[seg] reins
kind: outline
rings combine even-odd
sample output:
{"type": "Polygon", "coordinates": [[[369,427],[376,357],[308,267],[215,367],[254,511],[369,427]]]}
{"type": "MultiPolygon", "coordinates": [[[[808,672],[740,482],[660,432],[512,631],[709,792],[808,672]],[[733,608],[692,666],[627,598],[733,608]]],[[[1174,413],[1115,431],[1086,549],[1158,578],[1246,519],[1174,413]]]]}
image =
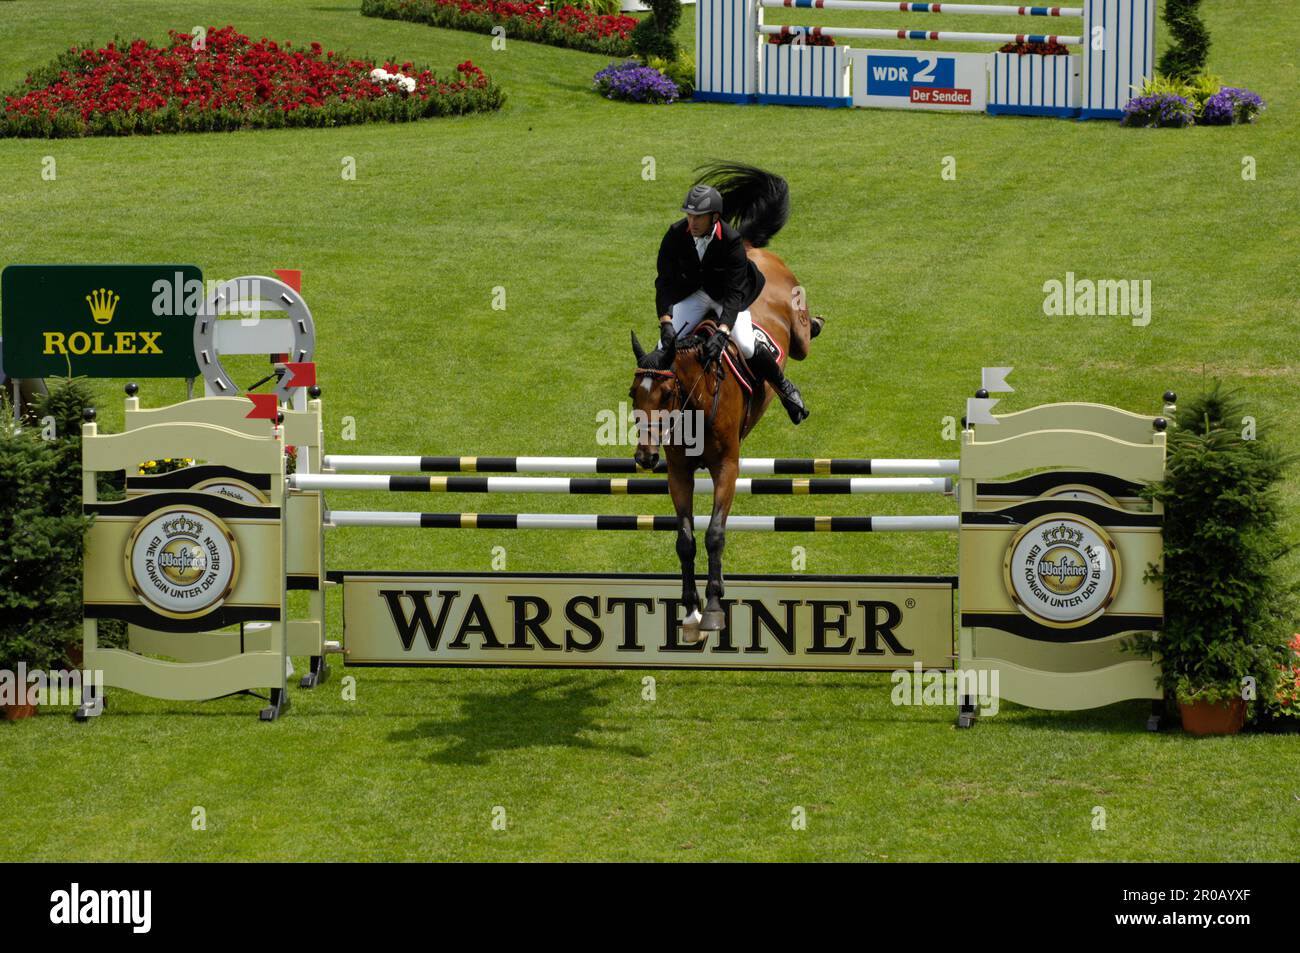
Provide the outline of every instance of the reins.
{"type": "MultiPolygon", "coordinates": [[[[681,378],[672,370],[663,370],[652,368],[637,368],[633,379],[638,379],[646,375],[662,379],[670,379],[674,382],[673,398],[678,407],[670,407],[669,410],[684,410],[689,407],[699,386],[709,376],[710,371],[706,369],[700,376],[687,394],[683,394],[681,378]]],[[[717,382],[714,392],[710,411],[706,421],[706,427],[712,428],[720,407],[720,397],[725,370],[721,354],[711,372],[717,382]]],[[[672,431],[672,424],[669,424],[659,441],[662,446],[672,431]]]]}

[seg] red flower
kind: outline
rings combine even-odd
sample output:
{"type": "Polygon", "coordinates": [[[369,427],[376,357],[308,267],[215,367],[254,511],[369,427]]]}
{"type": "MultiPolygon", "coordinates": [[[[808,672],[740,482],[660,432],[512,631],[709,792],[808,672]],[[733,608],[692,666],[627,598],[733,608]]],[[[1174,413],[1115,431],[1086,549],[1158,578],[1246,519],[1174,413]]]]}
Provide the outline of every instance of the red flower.
{"type": "MultiPolygon", "coordinates": [[[[408,95],[396,84],[377,84],[369,78],[376,63],[362,59],[344,60],[315,42],[301,50],[263,38],[255,42],[228,26],[208,29],[203,48],[195,51],[190,34],[170,30],[170,46],[156,47],[145,40],[131,40],[124,48],[112,43],[98,49],[72,48],[78,65],[61,72],[47,87],[32,87],[30,76],[18,95],[4,96],[3,111],[10,117],[56,117],[62,110],[74,114],[85,124],[94,116],[125,112],[145,113],[172,108],[183,114],[229,109],[244,112],[273,109],[283,114],[325,108],[330,104],[408,95]]],[[[416,78],[416,95],[426,100],[435,87],[440,91],[453,89],[429,71],[404,61],[399,71],[416,78]]],[[[482,71],[468,60],[458,66],[455,89],[464,89],[467,76],[488,85],[482,71]]],[[[399,68],[389,61],[384,67],[394,73],[399,68]]]]}

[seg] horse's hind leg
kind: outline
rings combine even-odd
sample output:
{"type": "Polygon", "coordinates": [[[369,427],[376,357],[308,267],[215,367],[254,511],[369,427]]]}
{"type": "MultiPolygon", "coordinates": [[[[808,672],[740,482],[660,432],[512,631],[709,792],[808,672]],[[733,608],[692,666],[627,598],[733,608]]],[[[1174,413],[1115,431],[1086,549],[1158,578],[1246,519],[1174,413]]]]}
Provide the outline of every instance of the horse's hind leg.
{"type": "Polygon", "coordinates": [[[694,491],[694,474],[685,466],[675,465],[670,457],[669,464],[668,483],[677,518],[676,550],[679,557],[682,579],[682,599],[685,615],[682,626],[682,642],[694,644],[699,641],[700,608],[695,575],[696,543],[694,533],[693,495],[694,491]]]}
{"type": "Polygon", "coordinates": [[[710,468],[714,483],[714,503],[710,523],[706,533],[706,548],[708,555],[708,579],[706,587],[706,602],[702,620],[700,624],[701,632],[718,632],[725,626],[725,614],[721,602],[724,591],[722,560],[725,543],[726,522],[734,499],[736,477],[739,469],[737,461],[728,457],[710,468]]]}

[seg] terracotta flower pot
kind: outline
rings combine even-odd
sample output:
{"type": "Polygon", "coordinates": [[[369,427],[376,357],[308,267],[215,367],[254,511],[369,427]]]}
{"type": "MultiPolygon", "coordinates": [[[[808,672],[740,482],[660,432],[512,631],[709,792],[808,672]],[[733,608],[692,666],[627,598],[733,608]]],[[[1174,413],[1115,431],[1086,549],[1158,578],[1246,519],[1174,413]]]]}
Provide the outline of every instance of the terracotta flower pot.
{"type": "Polygon", "coordinates": [[[0,704],[0,717],[7,721],[14,721],[35,716],[37,712],[37,706],[32,704],[0,704]]]}
{"type": "Polygon", "coordinates": [[[1221,735],[1238,733],[1244,725],[1246,706],[1244,699],[1236,698],[1229,701],[1212,703],[1203,701],[1189,703],[1178,701],[1184,731],[1194,735],[1221,735]]]}

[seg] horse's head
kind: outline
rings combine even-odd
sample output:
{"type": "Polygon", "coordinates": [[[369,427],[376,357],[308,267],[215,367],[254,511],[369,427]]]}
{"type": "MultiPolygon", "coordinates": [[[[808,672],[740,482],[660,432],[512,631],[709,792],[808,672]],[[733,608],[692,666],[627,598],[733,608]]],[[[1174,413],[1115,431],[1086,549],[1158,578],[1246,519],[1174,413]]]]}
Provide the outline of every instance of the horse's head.
{"type": "Polygon", "coordinates": [[[662,431],[664,421],[668,419],[667,412],[674,408],[677,398],[677,377],[672,367],[675,357],[675,349],[663,354],[662,366],[653,366],[633,331],[631,338],[637,365],[629,395],[638,420],[638,440],[634,458],[638,466],[644,469],[653,469],[659,458],[659,449],[665,435],[662,431]]]}

